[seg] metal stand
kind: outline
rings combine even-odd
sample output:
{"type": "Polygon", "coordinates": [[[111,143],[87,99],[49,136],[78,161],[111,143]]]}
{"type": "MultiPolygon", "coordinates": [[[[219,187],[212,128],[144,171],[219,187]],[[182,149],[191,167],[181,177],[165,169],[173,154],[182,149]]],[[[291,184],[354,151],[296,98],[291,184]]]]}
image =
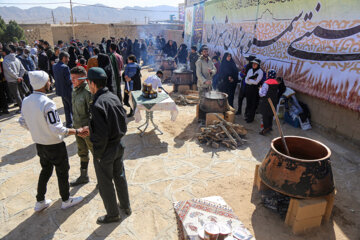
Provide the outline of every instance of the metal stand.
{"type": "Polygon", "coordinates": [[[137,128],[141,133],[140,134],[141,138],[143,136],[145,132],[149,125],[149,122],[150,120],[153,125],[155,130],[159,131],[161,136],[163,133],[154,122],[153,119],[153,111],[145,111],[146,113],[146,122],[137,128]],[[145,126],[145,127],[142,131],[141,128],[142,127],[145,126]]]}

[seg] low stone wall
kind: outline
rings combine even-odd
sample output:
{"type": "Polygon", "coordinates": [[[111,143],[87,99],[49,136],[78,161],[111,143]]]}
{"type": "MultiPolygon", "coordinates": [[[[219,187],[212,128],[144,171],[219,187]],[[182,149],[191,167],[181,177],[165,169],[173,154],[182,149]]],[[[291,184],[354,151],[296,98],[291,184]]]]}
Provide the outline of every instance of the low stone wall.
{"type": "Polygon", "coordinates": [[[311,114],[312,125],[328,133],[337,137],[341,137],[351,142],[355,145],[360,146],[360,112],[356,112],[330,103],[308,95],[296,92],[296,97],[301,101],[307,104],[310,110],[311,114]]]}

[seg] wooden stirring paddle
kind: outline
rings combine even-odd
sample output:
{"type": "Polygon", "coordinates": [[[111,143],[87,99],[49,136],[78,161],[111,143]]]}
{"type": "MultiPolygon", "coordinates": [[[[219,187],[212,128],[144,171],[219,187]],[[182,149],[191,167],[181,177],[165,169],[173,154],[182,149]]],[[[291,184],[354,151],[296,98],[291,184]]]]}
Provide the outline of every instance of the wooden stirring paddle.
{"type": "Polygon", "coordinates": [[[288,148],[286,142],[280,123],[279,119],[276,112],[275,108],[271,99],[269,98],[268,97],[268,101],[270,105],[272,110],[275,117],[276,123],[278,127],[279,132],[282,140],[282,142],[284,146],[287,156],[291,156],[288,148]]]}

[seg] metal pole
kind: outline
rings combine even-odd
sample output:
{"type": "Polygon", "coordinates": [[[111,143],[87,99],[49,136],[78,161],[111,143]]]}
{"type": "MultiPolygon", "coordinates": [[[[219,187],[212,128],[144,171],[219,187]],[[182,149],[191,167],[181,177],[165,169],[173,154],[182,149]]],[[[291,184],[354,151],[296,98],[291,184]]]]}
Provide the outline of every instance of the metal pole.
{"type": "Polygon", "coordinates": [[[74,24],[73,17],[72,4],[72,0],[70,0],[70,5],[71,17],[70,15],[71,19],[70,18],[72,26],[73,39],[75,40],[75,35],[74,24]]]}
{"type": "Polygon", "coordinates": [[[55,24],[55,20],[53,10],[51,12],[52,14],[53,24],[55,24]]]}

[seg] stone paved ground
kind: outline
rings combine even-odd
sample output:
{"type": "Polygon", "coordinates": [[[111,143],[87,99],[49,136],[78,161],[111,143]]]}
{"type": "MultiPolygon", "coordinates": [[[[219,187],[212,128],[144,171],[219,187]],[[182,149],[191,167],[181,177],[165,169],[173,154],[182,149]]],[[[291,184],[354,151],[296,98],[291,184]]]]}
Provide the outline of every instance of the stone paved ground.
{"type": "MultiPolygon", "coordinates": [[[[336,203],[333,220],[327,224],[302,236],[293,236],[279,217],[262,206],[257,193],[252,193],[254,165],[261,162],[268,150],[271,139],[277,135],[274,131],[271,136],[263,137],[257,134],[259,121],[245,126],[249,129],[248,144],[234,151],[220,149],[216,151],[200,145],[192,138],[199,127],[195,120],[195,106],[179,107],[180,112],[176,123],[170,122],[170,113],[156,113],[155,120],[163,131],[165,135],[157,135],[151,130],[141,139],[136,128],[140,125],[130,120],[128,133],[123,139],[126,147],[125,156],[125,163],[133,214],[121,223],[100,226],[95,223],[97,217],[104,214],[103,204],[96,188],[96,179],[92,162],[89,166],[91,182],[84,186],[71,189],[71,195],[83,195],[85,199],[79,206],[61,211],[56,177],[54,173],[48,185],[47,197],[53,200],[53,204],[46,210],[36,215],[33,210],[40,167],[35,148],[29,133],[20,128],[15,121],[19,116],[13,114],[0,117],[0,238],[8,240],[29,239],[43,240],[50,239],[88,240],[99,239],[155,239],[159,240],[177,239],[176,221],[171,202],[197,197],[220,195],[228,202],[243,222],[258,239],[359,239],[360,219],[360,164],[359,151],[348,143],[328,137],[314,130],[306,132],[284,125],[284,130],[287,135],[302,135],[316,139],[324,143],[332,149],[332,161],[337,190],[336,203]]],[[[75,138],[70,136],[66,138],[71,167],[70,172],[70,180],[77,178],[79,171],[79,161],[75,138]]],[[[63,110],[60,98],[50,95],[56,102],[64,120],[63,110]]],[[[237,117],[236,122],[245,124],[241,117],[237,117]]]]}

